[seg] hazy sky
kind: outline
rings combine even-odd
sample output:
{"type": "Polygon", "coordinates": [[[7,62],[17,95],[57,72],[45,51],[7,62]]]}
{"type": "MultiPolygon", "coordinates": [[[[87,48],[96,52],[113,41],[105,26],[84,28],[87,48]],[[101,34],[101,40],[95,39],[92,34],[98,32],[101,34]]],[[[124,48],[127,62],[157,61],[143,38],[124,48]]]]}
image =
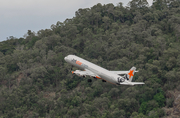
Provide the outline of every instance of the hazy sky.
{"type": "MultiPolygon", "coordinates": [[[[51,24],[56,24],[58,20],[59,21],[63,22],[66,18],[71,18],[76,15],[75,14],[75,10],[76,11],[80,8],[89,8],[97,4],[97,3],[101,3],[102,5],[110,3],[113,3],[116,7],[117,3],[122,2],[124,6],[127,6],[128,2],[132,0],[0,0],[0,41],[6,40],[7,37],[12,36],[19,38],[24,36],[23,35],[27,33],[27,30],[35,31],[36,32],[42,29],[50,29],[51,24]]],[[[151,5],[153,0],[146,0],[150,3],[148,4],[151,5]]]]}

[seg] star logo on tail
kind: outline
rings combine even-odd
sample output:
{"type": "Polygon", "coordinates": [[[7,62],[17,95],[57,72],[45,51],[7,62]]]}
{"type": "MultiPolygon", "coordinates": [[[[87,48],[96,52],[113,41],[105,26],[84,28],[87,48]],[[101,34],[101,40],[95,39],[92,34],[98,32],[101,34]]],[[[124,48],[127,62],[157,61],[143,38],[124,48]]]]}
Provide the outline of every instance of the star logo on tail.
{"type": "Polygon", "coordinates": [[[134,70],[129,70],[131,71],[127,74],[129,75],[129,79],[132,77],[130,76],[134,76],[133,73],[134,70]]]}

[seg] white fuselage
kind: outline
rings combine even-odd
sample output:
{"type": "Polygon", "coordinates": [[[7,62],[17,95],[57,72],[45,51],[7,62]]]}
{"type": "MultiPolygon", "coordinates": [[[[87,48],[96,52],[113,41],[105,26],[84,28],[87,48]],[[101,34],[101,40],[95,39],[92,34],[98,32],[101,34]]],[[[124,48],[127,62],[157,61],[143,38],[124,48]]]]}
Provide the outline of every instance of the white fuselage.
{"type": "Polygon", "coordinates": [[[88,61],[74,55],[69,55],[64,58],[66,62],[74,66],[83,70],[88,70],[96,74],[98,78],[100,78],[107,81],[108,82],[109,82],[113,84],[119,84],[117,77],[118,78],[122,78],[122,77],[109,71],[106,69],[92,63],[88,61]]]}

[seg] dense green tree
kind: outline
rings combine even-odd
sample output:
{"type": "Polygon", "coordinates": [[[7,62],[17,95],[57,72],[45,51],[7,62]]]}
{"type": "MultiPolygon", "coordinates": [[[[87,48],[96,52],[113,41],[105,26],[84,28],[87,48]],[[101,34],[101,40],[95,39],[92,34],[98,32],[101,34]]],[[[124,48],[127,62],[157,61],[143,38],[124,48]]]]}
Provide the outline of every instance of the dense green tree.
{"type": "Polygon", "coordinates": [[[63,22],[58,21],[56,24],[51,25],[51,29],[40,30],[36,33],[29,29],[23,38],[17,38],[10,36],[6,41],[0,42],[0,117],[89,117],[128,117],[138,118],[151,117],[162,117],[166,114],[161,107],[173,107],[173,102],[175,98],[167,95],[166,91],[179,90],[180,63],[179,42],[180,34],[179,28],[180,20],[179,13],[180,2],[177,0],[154,0],[152,6],[148,6],[147,0],[131,0],[126,8],[121,2],[116,5],[111,4],[103,5],[99,3],[89,8],[81,8],[75,12],[75,16],[71,19],[67,19],[63,22]],[[128,70],[134,65],[140,73],[135,73],[133,81],[143,81],[146,85],[132,86],[114,86],[107,82],[103,82],[92,78],[92,82],[87,82],[88,76],[86,79],[71,75],[71,71],[78,69],[68,64],[64,61],[64,57],[72,53],[109,70],[128,70]]]}

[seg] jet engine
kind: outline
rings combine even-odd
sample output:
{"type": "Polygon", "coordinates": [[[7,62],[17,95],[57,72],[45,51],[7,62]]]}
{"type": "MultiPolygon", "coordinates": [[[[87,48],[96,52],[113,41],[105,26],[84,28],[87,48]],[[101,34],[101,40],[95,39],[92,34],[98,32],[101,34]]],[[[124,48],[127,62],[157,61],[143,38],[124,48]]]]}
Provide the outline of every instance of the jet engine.
{"type": "Polygon", "coordinates": [[[117,78],[118,82],[124,82],[126,80],[124,78],[120,77],[117,78]]]}
{"type": "Polygon", "coordinates": [[[129,80],[128,76],[127,75],[126,73],[123,77],[124,79],[129,80]]]}

